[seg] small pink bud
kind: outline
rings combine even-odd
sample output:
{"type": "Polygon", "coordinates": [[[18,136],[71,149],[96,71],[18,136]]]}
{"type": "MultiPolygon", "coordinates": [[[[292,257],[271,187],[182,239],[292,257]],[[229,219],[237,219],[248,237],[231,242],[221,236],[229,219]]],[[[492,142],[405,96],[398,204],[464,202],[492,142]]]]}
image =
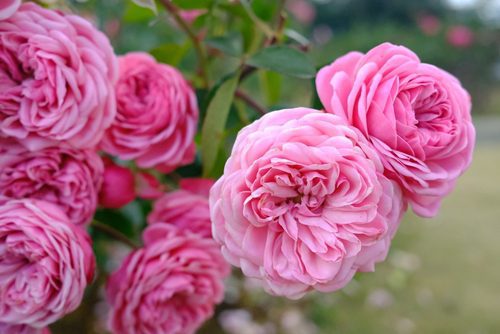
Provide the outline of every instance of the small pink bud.
{"type": "Polygon", "coordinates": [[[108,159],[105,162],[105,168],[103,182],[99,197],[99,201],[100,205],[106,208],[111,208],[116,209],[124,206],[134,200],[135,196],[135,182],[133,173],[128,168],[117,165],[108,159]]]}

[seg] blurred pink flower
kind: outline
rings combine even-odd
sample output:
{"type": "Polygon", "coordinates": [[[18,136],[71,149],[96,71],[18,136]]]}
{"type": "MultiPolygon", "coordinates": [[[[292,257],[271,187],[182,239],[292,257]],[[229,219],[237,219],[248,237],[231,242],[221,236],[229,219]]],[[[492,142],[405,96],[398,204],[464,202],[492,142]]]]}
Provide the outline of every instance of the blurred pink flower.
{"type": "Polygon", "coordinates": [[[143,333],[186,334],[194,333],[213,313],[215,304],[221,302],[224,294],[223,280],[229,273],[229,267],[222,257],[216,243],[212,240],[181,230],[174,226],[165,224],[153,224],[146,229],[143,236],[145,247],[132,252],[125,260],[120,268],[110,276],[106,289],[111,309],[109,328],[113,334],[139,334],[143,333]]]}
{"type": "Polygon", "coordinates": [[[303,24],[311,24],[316,17],[316,9],[313,4],[309,1],[305,0],[292,0],[287,3],[287,7],[290,12],[297,20],[299,22],[303,24]]]}
{"type": "Polygon", "coordinates": [[[135,177],[136,177],[136,192],[138,197],[148,200],[152,200],[157,199],[163,195],[166,189],[166,187],[162,184],[160,182],[155,176],[149,173],[145,172],[138,172],[135,177]]]}
{"type": "Polygon", "coordinates": [[[89,238],[84,230],[70,223],[69,218],[56,206],[46,201],[26,200],[12,200],[0,205],[0,270],[1,274],[0,295],[0,322],[4,325],[26,325],[41,328],[56,321],[77,308],[81,302],[85,288],[93,279],[95,262],[89,238]]]}
{"type": "Polygon", "coordinates": [[[417,19],[417,23],[422,32],[427,35],[432,36],[436,35],[439,31],[441,24],[440,20],[436,16],[428,14],[420,16],[417,19]]]}
{"type": "Polygon", "coordinates": [[[222,246],[222,253],[230,263],[241,268],[245,275],[261,279],[269,293],[298,299],[311,289],[328,292],[343,288],[357,271],[373,271],[375,263],[384,260],[405,208],[399,188],[383,175],[383,167],[376,154],[360,132],[344,123],[341,117],[306,108],[297,108],[271,112],[240,131],[224,170],[224,174],[216,183],[210,192],[210,205],[214,237],[222,246]]]}
{"type": "Polygon", "coordinates": [[[460,48],[468,48],[473,44],[474,40],[474,34],[471,29],[466,26],[460,25],[451,26],[448,30],[446,37],[449,44],[455,47],[460,48]]]}
{"type": "Polygon", "coordinates": [[[471,119],[471,103],[470,96],[457,79],[447,72],[429,64],[421,63],[419,58],[410,50],[404,47],[385,43],[372,49],[366,54],[351,52],[321,69],[316,77],[316,87],[320,98],[327,112],[339,115],[362,132],[377,151],[385,167],[385,175],[396,182],[402,187],[405,197],[411,204],[417,214],[424,217],[431,217],[437,215],[442,199],[452,191],[458,178],[470,165],[475,141],[475,131],[471,119]]]}
{"type": "Polygon", "coordinates": [[[31,327],[27,325],[11,325],[0,323],[0,333],[5,334],[51,334],[51,333],[48,327],[40,328],[31,327]]]}
{"type": "Polygon", "coordinates": [[[8,19],[10,17],[14,14],[21,4],[21,0],[2,0],[0,3],[0,20],[8,19]]]}
{"type": "Polygon", "coordinates": [[[192,178],[190,179],[185,179],[180,183],[181,189],[167,193],[154,202],[152,211],[147,218],[148,224],[161,223],[166,223],[174,225],[184,230],[188,230],[194,233],[200,234],[204,237],[211,238],[211,224],[208,200],[208,192],[213,184],[213,180],[192,178]]]}
{"type": "Polygon", "coordinates": [[[134,200],[136,196],[135,189],[135,183],[134,174],[126,167],[120,166],[116,164],[110,159],[106,159],[104,173],[103,182],[99,196],[99,204],[106,208],[118,209],[128,204],[134,200]]]}
{"type": "Polygon", "coordinates": [[[0,195],[15,199],[32,198],[46,200],[59,206],[68,216],[73,224],[82,225],[90,222],[96,210],[98,199],[98,193],[102,183],[103,175],[103,164],[99,155],[92,150],[79,150],[68,148],[46,148],[35,152],[31,152],[14,140],[0,138],[0,195]]]}
{"type": "Polygon", "coordinates": [[[208,11],[205,9],[194,9],[192,10],[183,10],[179,11],[179,14],[182,19],[188,23],[191,24],[200,16],[205,14],[208,11]]]}
{"type": "Polygon", "coordinates": [[[105,130],[114,119],[116,110],[113,87],[117,72],[115,55],[108,39],[88,22],[77,16],[64,14],[60,11],[48,10],[30,2],[22,5],[10,19],[0,21],[0,37],[2,41],[0,75],[0,136],[5,137],[9,136],[19,139],[23,145],[34,151],[45,147],[67,145],[78,148],[94,147],[100,140],[105,130]]]}
{"type": "Polygon", "coordinates": [[[106,133],[101,144],[103,150],[124,160],[134,160],[140,168],[150,168],[155,167],[163,172],[169,172],[180,166],[188,164],[193,161],[195,153],[194,136],[197,130],[198,110],[196,95],[191,87],[178,70],[168,65],[158,63],[149,54],[137,52],[128,54],[119,58],[120,72],[119,80],[116,86],[117,105],[118,113],[115,121],[106,133]]]}

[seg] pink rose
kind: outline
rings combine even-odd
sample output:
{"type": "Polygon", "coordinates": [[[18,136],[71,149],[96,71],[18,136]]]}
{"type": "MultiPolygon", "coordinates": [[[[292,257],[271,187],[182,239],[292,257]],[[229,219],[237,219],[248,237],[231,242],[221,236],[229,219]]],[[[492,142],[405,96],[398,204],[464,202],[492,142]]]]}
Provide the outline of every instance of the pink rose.
{"type": "Polygon", "coordinates": [[[31,327],[27,325],[11,325],[0,323],[0,333],[5,334],[51,334],[51,333],[48,327],[43,328],[39,328],[31,327]]]}
{"type": "Polygon", "coordinates": [[[422,32],[427,35],[432,36],[436,35],[439,31],[441,24],[439,18],[433,15],[427,14],[421,16],[417,18],[417,23],[422,32]]]}
{"type": "Polygon", "coordinates": [[[120,74],[116,89],[118,112],[116,119],[112,126],[107,132],[101,144],[103,150],[124,160],[134,160],[140,168],[150,168],[155,167],[164,172],[169,172],[180,166],[188,164],[193,161],[195,152],[194,137],[197,128],[198,112],[196,97],[193,90],[179,71],[168,65],[158,63],[149,55],[145,53],[130,53],[119,58],[120,74]]]}
{"type": "Polygon", "coordinates": [[[89,237],[82,229],[70,223],[68,217],[56,206],[48,202],[27,199],[10,201],[0,205],[0,321],[4,325],[26,325],[41,328],[57,320],[78,307],[82,299],[85,287],[90,283],[93,277],[95,264],[89,237]]]}
{"type": "Polygon", "coordinates": [[[97,205],[98,193],[102,183],[103,167],[101,158],[92,150],[78,150],[67,148],[47,148],[34,152],[29,151],[21,145],[12,140],[0,139],[0,195],[15,199],[30,198],[42,199],[58,205],[68,216],[73,223],[80,225],[89,223],[94,215],[97,205]]]}
{"type": "Polygon", "coordinates": [[[137,334],[141,333],[184,334],[194,333],[213,313],[215,305],[223,300],[223,278],[229,274],[229,267],[222,257],[216,244],[213,240],[189,233],[167,224],[155,224],[146,229],[143,236],[145,246],[131,253],[116,272],[111,275],[106,287],[111,309],[109,326],[113,334],[137,334]]]}
{"type": "Polygon", "coordinates": [[[460,48],[465,48],[469,47],[473,44],[474,40],[474,34],[469,27],[461,25],[451,26],[447,32],[446,37],[449,44],[455,47],[460,48]]]}
{"type": "Polygon", "coordinates": [[[270,293],[296,299],[313,289],[328,292],[343,288],[357,271],[372,271],[375,263],[384,260],[405,208],[399,188],[382,175],[383,168],[375,152],[356,129],[347,125],[337,116],[305,108],[299,108],[272,112],[240,131],[224,170],[224,174],[216,183],[210,192],[210,205],[214,237],[222,246],[222,253],[230,263],[241,268],[245,275],[261,279],[270,293]]]}
{"type": "Polygon", "coordinates": [[[166,194],[154,202],[152,211],[147,218],[148,223],[152,224],[161,222],[175,225],[181,229],[185,229],[208,238],[212,237],[210,214],[208,199],[208,193],[213,184],[213,180],[205,179],[196,179],[185,179],[180,182],[180,189],[166,194]]]}
{"type": "Polygon", "coordinates": [[[134,175],[128,168],[117,165],[110,159],[106,159],[104,172],[103,183],[99,196],[99,204],[106,208],[111,208],[118,209],[132,202],[135,198],[135,182],[134,175]]]}
{"type": "Polygon", "coordinates": [[[385,43],[369,51],[366,55],[353,51],[320,70],[316,80],[316,85],[320,99],[328,112],[340,115],[364,134],[380,155],[385,168],[385,175],[398,182],[403,189],[404,195],[409,201],[417,214],[428,218],[436,215],[443,197],[452,191],[457,179],[470,165],[475,139],[475,132],[470,116],[471,104],[469,95],[461,86],[458,80],[450,74],[434,66],[420,62],[419,58],[405,47],[385,43]]]}
{"type": "Polygon", "coordinates": [[[0,136],[10,136],[20,139],[24,145],[33,150],[55,145],[59,146],[61,142],[77,148],[87,148],[95,146],[100,140],[105,130],[114,119],[116,110],[113,86],[117,72],[115,56],[107,38],[89,23],[80,17],[46,9],[32,3],[26,3],[10,18],[0,22],[0,136]]]}
{"type": "Polygon", "coordinates": [[[0,20],[8,19],[10,17],[15,13],[21,4],[21,0],[2,0],[0,3],[0,20]]]}

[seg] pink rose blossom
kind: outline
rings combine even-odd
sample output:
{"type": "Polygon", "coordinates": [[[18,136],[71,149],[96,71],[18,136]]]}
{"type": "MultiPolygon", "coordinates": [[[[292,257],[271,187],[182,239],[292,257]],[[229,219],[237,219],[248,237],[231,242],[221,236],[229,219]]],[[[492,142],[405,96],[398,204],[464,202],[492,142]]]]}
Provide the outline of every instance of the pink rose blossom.
{"type": "Polygon", "coordinates": [[[0,323],[0,333],[5,334],[51,334],[50,330],[46,327],[44,328],[39,328],[31,327],[27,325],[11,325],[0,323]]]}
{"type": "Polygon", "coordinates": [[[10,17],[15,13],[21,4],[21,0],[1,0],[0,3],[0,20],[8,19],[10,17]]]}
{"type": "Polygon", "coordinates": [[[109,159],[106,159],[104,172],[103,183],[99,196],[99,204],[104,207],[118,209],[128,204],[134,200],[136,195],[135,192],[135,180],[134,175],[128,168],[117,165],[109,159]]]}
{"type": "Polygon", "coordinates": [[[224,170],[224,174],[216,183],[210,192],[210,205],[214,237],[222,246],[222,253],[230,263],[241,268],[245,275],[261,279],[270,293],[296,299],[313,289],[328,292],[343,288],[357,271],[372,271],[376,262],[384,260],[405,208],[399,188],[382,174],[383,167],[375,152],[356,129],[345,124],[340,117],[306,108],[299,108],[272,112],[240,131],[224,170]]]}
{"type": "Polygon", "coordinates": [[[149,173],[145,172],[138,172],[136,175],[136,181],[135,179],[137,196],[143,199],[150,200],[157,199],[162,196],[167,188],[162,184],[160,182],[155,176],[149,173]]]}
{"type": "Polygon", "coordinates": [[[103,173],[103,166],[101,158],[92,150],[79,150],[68,148],[46,148],[33,153],[14,141],[7,139],[0,139],[0,195],[15,199],[30,198],[42,199],[58,205],[68,216],[74,224],[82,225],[90,222],[96,210],[99,190],[101,186],[103,173]]]}
{"type": "Polygon", "coordinates": [[[460,48],[466,48],[471,46],[474,41],[474,34],[471,29],[466,26],[461,25],[451,26],[447,32],[446,37],[449,44],[455,47],[460,48]]]}
{"type": "Polygon", "coordinates": [[[120,74],[116,89],[118,112],[116,119],[111,128],[107,131],[102,143],[103,150],[124,160],[135,160],[138,166],[142,168],[150,168],[155,167],[164,172],[169,172],[180,166],[188,164],[193,161],[195,152],[194,137],[197,128],[198,112],[196,97],[193,90],[179,71],[168,65],[158,63],[149,55],[145,53],[130,53],[119,58],[120,74]]]}
{"type": "Polygon", "coordinates": [[[56,206],[49,202],[25,199],[9,201],[0,206],[0,322],[3,326],[12,325],[26,325],[41,328],[57,320],[78,307],[82,299],[85,287],[90,283],[93,277],[95,264],[89,237],[82,229],[70,223],[68,217],[56,206]]]}
{"type": "Polygon", "coordinates": [[[314,5],[310,1],[306,0],[291,0],[287,5],[288,9],[297,20],[299,22],[303,24],[311,24],[315,20],[316,16],[316,9],[314,5]]]}
{"type": "Polygon", "coordinates": [[[76,148],[87,148],[95,146],[100,140],[105,130],[114,119],[116,110],[113,86],[117,72],[115,56],[107,38],[89,23],[80,17],[46,9],[30,2],[23,4],[13,16],[0,22],[0,136],[10,136],[20,139],[24,145],[33,150],[64,143],[76,148]]]}
{"type": "Polygon", "coordinates": [[[475,139],[475,132],[471,119],[471,103],[469,94],[462,88],[458,80],[450,74],[434,66],[420,62],[419,58],[407,48],[385,43],[369,51],[366,55],[356,52],[349,53],[319,71],[316,81],[316,85],[320,99],[328,112],[340,115],[364,134],[378,152],[384,165],[386,175],[400,184],[406,197],[417,214],[426,217],[431,217],[437,214],[443,197],[452,191],[457,179],[470,165],[475,139]]]}
{"type": "Polygon", "coordinates": [[[159,333],[166,334],[185,334],[194,333],[213,313],[215,304],[221,302],[223,297],[223,278],[229,274],[229,267],[222,257],[216,243],[212,240],[179,229],[174,226],[165,224],[155,224],[146,229],[143,236],[145,246],[131,253],[116,272],[112,274],[107,284],[107,293],[111,308],[109,326],[112,333],[119,334],[159,333]]]}
{"type": "Polygon", "coordinates": [[[185,21],[190,24],[192,24],[198,17],[207,13],[208,12],[207,9],[193,9],[191,10],[183,10],[179,11],[179,16],[185,21]]]}
{"type": "Polygon", "coordinates": [[[194,233],[197,233],[207,238],[211,238],[211,226],[210,213],[208,199],[208,193],[213,184],[213,180],[205,179],[185,179],[180,182],[180,189],[166,194],[154,202],[153,209],[147,219],[149,224],[160,223],[167,223],[175,225],[179,228],[189,230],[194,233]]]}
{"type": "Polygon", "coordinates": [[[441,24],[439,18],[433,15],[428,14],[420,16],[417,20],[417,23],[422,32],[427,35],[432,36],[436,35],[439,31],[441,24]]]}

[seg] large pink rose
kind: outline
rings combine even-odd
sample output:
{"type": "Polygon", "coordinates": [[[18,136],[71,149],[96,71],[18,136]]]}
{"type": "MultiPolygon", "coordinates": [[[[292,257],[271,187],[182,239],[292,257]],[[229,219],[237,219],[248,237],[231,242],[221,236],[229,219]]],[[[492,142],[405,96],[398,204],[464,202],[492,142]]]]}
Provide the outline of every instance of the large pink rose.
{"type": "Polygon", "coordinates": [[[21,4],[21,0],[3,0],[1,1],[0,2],[0,20],[2,20],[6,19],[10,17],[14,14],[21,4]]]}
{"type": "Polygon", "coordinates": [[[41,329],[77,308],[82,299],[85,287],[92,281],[95,264],[89,237],[82,229],[70,223],[68,217],[56,206],[48,202],[35,200],[12,200],[0,205],[0,322],[4,325],[27,325],[41,329]]]}
{"type": "Polygon", "coordinates": [[[442,199],[453,189],[457,179],[470,165],[475,139],[475,132],[471,119],[471,104],[469,95],[461,86],[458,80],[450,74],[432,65],[421,63],[418,57],[405,47],[385,43],[374,48],[365,55],[353,51],[320,70],[316,82],[319,96],[327,111],[341,116],[362,132],[376,149],[383,161],[386,176],[398,182],[416,213],[426,218],[437,214],[442,199]]]}
{"type": "Polygon", "coordinates": [[[113,85],[117,75],[116,60],[108,39],[88,22],[80,17],[46,9],[32,3],[26,3],[10,18],[0,22],[0,136],[11,136],[19,139],[32,150],[64,143],[77,148],[86,148],[94,146],[99,142],[105,130],[113,121],[116,111],[113,85]]]}
{"type": "Polygon", "coordinates": [[[154,202],[152,211],[147,218],[148,224],[161,223],[167,223],[175,225],[179,228],[189,230],[192,232],[197,233],[205,237],[211,238],[211,226],[210,213],[208,199],[208,193],[214,182],[208,179],[184,179],[180,184],[180,190],[167,193],[154,202]]]}
{"type": "Polygon", "coordinates": [[[229,267],[222,257],[216,243],[212,240],[181,230],[174,226],[166,224],[154,224],[146,229],[143,236],[145,247],[131,253],[117,271],[112,274],[107,284],[107,295],[111,305],[110,328],[113,334],[140,334],[144,333],[183,334],[194,333],[213,313],[215,304],[221,302],[223,295],[223,278],[229,274],[229,267]]]}
{"type": "Polygon", "coordinates": [[[106,133],[101,145],[106,152],[117,156],[124,160],[135,160],[138,166],[145,168],[155,167],[162,171],[167,172],[193,161],[195,152],[194,137],[197,128],[198,114],[197,100],[193,90],[179,71],[168,65],[158,63],[149,54],[136,52],[128,54],[119,58],[119,78],[116,88],[118,114],[112,126],[106,133]]]}
{"type": "Polygon", "coordinates": [[[46,148],[33,153],[12,140],[0,139],[0,195],[15,199],[30,198],[42,199],[58,205],[68,216],[74,224],[82,225],[90,222],[96,210],[98,199],[98,193],[101,186],[103,174],[103,164],[101,158],[92,150],[79,150],[68,148],[46,148]]]}
{"type": "Polygon", "coordinates": [[[309,290],[334,291],[346,285],[357,271],[372,271],[375,263],[385,259],[391,239],[396,231],[405,208],[399,188],[382,174],[383,168],[375,152],[356,129],[345,124],[340,117],[306,108],[298,108],[272,112],[240,131],[222,176],[210,191],[210,206],[214,237],[222,246],[222,252],[230,263],[241,268],[245,275],[261,279],[269,292],[291,298],[299,298],[309,290]]]}

